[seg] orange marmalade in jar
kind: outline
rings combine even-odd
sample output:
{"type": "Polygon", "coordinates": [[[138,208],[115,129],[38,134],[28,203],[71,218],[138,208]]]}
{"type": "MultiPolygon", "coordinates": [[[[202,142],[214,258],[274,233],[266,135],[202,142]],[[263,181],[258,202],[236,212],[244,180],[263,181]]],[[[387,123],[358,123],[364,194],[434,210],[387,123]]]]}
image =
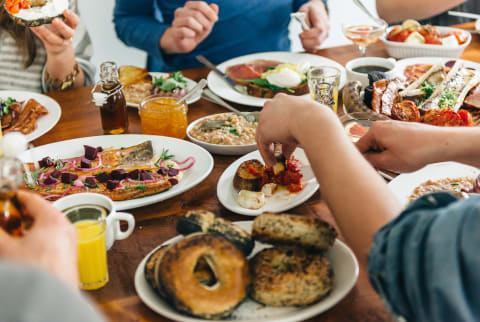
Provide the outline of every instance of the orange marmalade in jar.
{"type": "Polygon", "coordinates": [[[185,102],[177,103],[178,99],[171,97],[164,97],[157,95],[146,97],[141,103],[139,109],[139,114],[141,122],[142,132],[144,134],[149,134],[173,137],[182,139],[186,137],[187,121],[187,114],[188,108],[185,102]]]}

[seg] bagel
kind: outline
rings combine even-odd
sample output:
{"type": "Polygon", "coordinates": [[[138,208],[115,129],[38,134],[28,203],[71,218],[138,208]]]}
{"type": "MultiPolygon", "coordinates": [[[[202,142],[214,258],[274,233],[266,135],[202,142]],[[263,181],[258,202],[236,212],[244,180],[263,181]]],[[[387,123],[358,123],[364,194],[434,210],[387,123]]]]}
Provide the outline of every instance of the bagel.
{"type": "Polygon", "coordinates": [[[189,236],[170,247],[165,253],[155,273],[157,278],[161,283],[168,298],[176,309],[182,312],[207,319],[219,319],[230,315],[236,307],[246,297],[246,288],[249,282],[248,273],[248,264],[243,253],[238,248],[221,236],[206,234],[195,234],[189,236]],[[201,258],[205,259],[215,276],[216,282],[210,286],[201,284],[195,276],[194,270],[201,258]]]}
{"type": "Polygon", "coordinates": [[[256,254],[250,261],[250,277],[251,281],[250,296],[255,300],[266,305],[277,306],[301,306],[310,304],[318,301],[328,295],[332,289],[333,285],[333,271],[327,259],[319,254],[311,254],[302,249],[298,248],[273,247],[265,249],[256,254]]]}
{"type": "Polygon", "coordinates": [[[318,218],[297,215],[265,213],[256,217],[253,222],[252,229],[252,237],[256,240],[274,245],[296,246],[317,251],[327,251],[333,244],[337,236],[335,228],[328,223],[318,218]]]}
{"type": "Polygon", "coordinates": [[[177,226],[177,231],[182,234],[187,235],[196,232],[201,232],[215,235],[219,235],[231,242],[241,250],[247,256],[250,254],[254,246],[254,241],[249,233],[228,221],[221,218],[217,218],[212,212],[200,210],[193,210],[187,212],[178,219],[177,226]]]}

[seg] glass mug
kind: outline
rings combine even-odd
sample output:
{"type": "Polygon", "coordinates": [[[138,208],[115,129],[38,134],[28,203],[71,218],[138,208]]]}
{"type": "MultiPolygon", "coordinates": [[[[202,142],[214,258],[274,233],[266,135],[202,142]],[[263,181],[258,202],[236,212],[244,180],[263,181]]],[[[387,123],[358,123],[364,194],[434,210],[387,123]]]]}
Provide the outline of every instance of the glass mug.
{"type": "Polygon", "coordinates": [[[311,67],[309,70],[307,75],[309,88],[312,99],[318,102],[328,106],[337,114],[338,100],[338,94],[340,82],[341,73],[339,69],[334,67],[328,66],[320,66],[318,67],[311,67]]]}
{"type": "Polygon", "coordinates": [[[178,104],[177,101],[179,99],[172,97],[164,97],[160,95],[153,95],[144,99],[140,104],[139,109],[139,113],[141,124],[143,134],[149,134],[173,137],[182,139],[186,137],[186,131],[188,124],[187,117],[188,107],[185,102],[178,104]]]}

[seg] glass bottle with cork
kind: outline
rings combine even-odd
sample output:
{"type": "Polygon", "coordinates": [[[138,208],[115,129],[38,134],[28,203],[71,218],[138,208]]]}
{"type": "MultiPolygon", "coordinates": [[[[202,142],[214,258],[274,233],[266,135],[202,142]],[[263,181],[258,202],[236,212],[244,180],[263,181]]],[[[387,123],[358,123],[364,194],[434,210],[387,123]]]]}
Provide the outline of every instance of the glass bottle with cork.
{"type": "Polygon", "coordinates": [[[102,126],[105,134],[121,134],[126,132],[128,128],[128,117],[126,101],[122,91],[123,86],[120,82],[118,72],[118,68],[114,62],[105,62],[101,64],[100,71],[100,80],[92,90],[93,102],[100,107],[102,126]],[[96,91],[97,87],[101,88],[99,92],[96,91]]]}

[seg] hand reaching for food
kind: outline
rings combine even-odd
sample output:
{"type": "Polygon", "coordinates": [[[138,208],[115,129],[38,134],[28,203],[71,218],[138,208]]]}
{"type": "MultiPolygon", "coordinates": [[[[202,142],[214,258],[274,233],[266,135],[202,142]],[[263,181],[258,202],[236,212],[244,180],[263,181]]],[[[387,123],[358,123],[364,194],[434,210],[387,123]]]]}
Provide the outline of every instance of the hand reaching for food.
{"type": "Polygon", "coordinates": [[[166,54],[186,53],[190,52],[209,35],[218,18],[219,7],[215,4],[208,4],[203,1],[187,1],[184,7],[175,10],[175,17],[170,27],[166,29],[160,40],[160,47],[166,54]]]}
{"type": "Polygon", "coordinates": [[[305,30],[299,35],[301,41],[304,48],[307,52],[313,52],[325,41],[328,36],[330,27],[329,24],[328,15],[323,1],[319,0],[311,0],[302,6],[299,11],[306,13],[306,21],[310,28],[311,29],[305,30]]]}
{"type": "Polygon", "coordinates": [[[72,287],[77,288],[78,284],[77,255],[77,237],[75,229],[64,215],[39,195],[27,192],[18,191],[18,199],[25,212],[33,218],[33,225],[29,230],[25,231],[23,237],[14,237],[7,234],[4,230],[0,229],[0,258],[10,261],[14,261],[34,267],[44,269],[72,287]]]}

